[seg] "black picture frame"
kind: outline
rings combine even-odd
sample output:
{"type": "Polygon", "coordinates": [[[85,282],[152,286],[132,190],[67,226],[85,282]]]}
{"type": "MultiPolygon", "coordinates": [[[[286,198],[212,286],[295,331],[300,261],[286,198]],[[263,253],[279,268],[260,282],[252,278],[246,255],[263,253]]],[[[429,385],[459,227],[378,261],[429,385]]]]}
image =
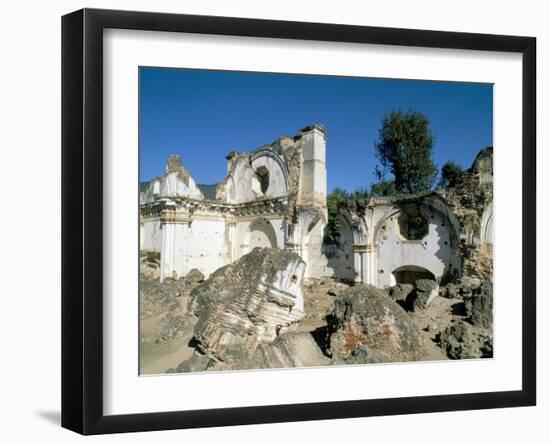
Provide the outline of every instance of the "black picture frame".
{"type": "Polygon", "coordinates": [[[173,14],[83,9],[64,16],[62,20],[62,426],[83,434],[94,434],[327,419],[526,406],[536,405],[536,62],[536,38],[525,37],[401,29],[173,14]],[[523,70],[522,125],[523,240],[522,251],[522,390],[461,394],[263,406],[106,416],[103,412],[103,301],[102,296],[103,274],[103,110],[103,30],[108,28],[307,40],[508,52],[521,54],[523,70]]]}

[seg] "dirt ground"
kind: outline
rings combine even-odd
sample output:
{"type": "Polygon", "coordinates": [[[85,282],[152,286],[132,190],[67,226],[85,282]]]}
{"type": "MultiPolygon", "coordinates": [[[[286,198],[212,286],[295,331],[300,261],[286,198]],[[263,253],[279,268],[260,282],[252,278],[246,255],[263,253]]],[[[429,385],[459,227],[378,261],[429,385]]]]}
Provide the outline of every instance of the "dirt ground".
{"type": "Polygon", "coordinates": [[[145,279],[140,279],[140,375],[165,373],[167,369],[175,366],[180,362],[190,357],[195,349],[189,346],[193,333],[192,327],[186,327],[186,323],[180,320],[187,314],[187,303],[192,286],[176,281],[170,281],[162,283],[145,279]]]}
{"type": "MultiPolygon", "coordinates": [[[[165,373],[168,369],[176,367],[179,363],[191,357],[194,351],[192,344],[193,325],[186,311],[190,292],[196,284],[191,285],[181,281],[170,281],[163,283],[142,279],[140,286],[140,375],[165,373]]],[[[426,340],[426,361],[448,360],[447,354],[438,346],[438,336],[451,322],[465,319],[464,305],[460,299],[450,299],[439,296],[435,298],[424,311],[408,313],[426,340]]],[[[310,332],[317,339],[316,334],[327,326],[326,317],[330,312],[335,300],[349,285],[327,279],[318,279],[305,282],[303,288],[306,316],[303,320],[289,328],[289,331],[310,332]]],[[[474,335],[479,332],[472,328],[474,335]]]]}

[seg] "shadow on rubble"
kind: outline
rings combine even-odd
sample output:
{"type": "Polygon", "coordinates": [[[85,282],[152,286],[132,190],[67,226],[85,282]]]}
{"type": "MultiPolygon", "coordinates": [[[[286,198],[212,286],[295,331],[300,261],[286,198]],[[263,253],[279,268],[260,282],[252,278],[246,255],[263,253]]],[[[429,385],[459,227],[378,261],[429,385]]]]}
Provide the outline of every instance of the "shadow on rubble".
{"type": "Polygon", "coordinates": [[[310,332],[313,338],[320,349],[325,356],[331,358],[332,356],[330,350],[330,338],[332,330],[329,325],[325,325],[314,330],[310,332]]]}
{"type": "Polygon", "coordinates": [[[456,316],[461,316],[465,317],[467,315],[466,310],[465,303],[463,302],[458,302],[451,305],[451,313],[456,316]]]}

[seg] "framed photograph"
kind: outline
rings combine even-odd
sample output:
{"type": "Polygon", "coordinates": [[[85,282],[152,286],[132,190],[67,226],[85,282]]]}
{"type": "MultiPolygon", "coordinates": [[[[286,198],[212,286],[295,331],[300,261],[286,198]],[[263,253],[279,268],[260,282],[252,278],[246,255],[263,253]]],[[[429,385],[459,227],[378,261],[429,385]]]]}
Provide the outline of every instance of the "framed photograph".
{"type": "Polygon", "coordinates": [[[536,405],[536,234],[535,77],[536,43],[535,38],[233,18],[83,9],[62,18],[62,270],[62,426],[83,434],[93,434],[524,406],[536,405]]]}

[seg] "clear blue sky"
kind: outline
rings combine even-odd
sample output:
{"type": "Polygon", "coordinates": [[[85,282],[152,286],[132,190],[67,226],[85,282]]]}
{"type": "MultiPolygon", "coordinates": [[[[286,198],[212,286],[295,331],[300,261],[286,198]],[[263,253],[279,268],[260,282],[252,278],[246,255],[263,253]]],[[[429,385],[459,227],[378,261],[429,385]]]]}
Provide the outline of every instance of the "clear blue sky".
{"type": "Polygon", "coordinates": [[[328,188],[341,187],[350,191],[362,186],[367,186],[374,180],[373,171],[377,163],[374,147],[383,114],[393,109],[414,109],[428,115],[435,140],[433,159],[439,167],[448,159],[468,168],[480,149],[493,143],[493,89],[491,84],[482,84],[317,76],[151,68],[141,67],[140,72],[140,181],[147,181],[162,174],[169,154],[177,153],[197,183],[212,184],[223,180],[226,172],[226,155],[230,150],[247,151],[272,142],[281,135],[292,135],[311,123],[322,123],[328,131],[327,155],[328,188]]]}

